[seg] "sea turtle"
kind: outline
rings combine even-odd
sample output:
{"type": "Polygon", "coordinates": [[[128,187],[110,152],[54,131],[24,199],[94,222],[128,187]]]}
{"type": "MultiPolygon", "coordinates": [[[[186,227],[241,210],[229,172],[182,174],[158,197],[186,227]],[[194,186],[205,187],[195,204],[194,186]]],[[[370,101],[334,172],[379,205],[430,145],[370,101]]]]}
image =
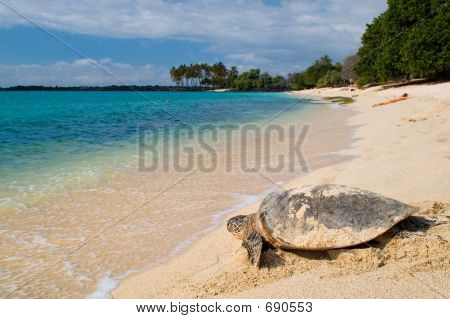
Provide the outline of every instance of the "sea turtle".
{"type": "Polygon", "coordinates": [[[240,215],[233,217],[227,221],[227,229],[236,237],[242,240],[242,245],[247,251],[254,265],[259,266],[260,258],[264,244],[282,249],[295,250],[327,250],[354,246],[371,240],[385,232],[397,223],[418,211],[417,207],[410,206],[393,199],[372,192],[340,185],[326,184],[325,185],[307,186],[269,194],[263,200],[257,213],[246,215],[240,215]]]}

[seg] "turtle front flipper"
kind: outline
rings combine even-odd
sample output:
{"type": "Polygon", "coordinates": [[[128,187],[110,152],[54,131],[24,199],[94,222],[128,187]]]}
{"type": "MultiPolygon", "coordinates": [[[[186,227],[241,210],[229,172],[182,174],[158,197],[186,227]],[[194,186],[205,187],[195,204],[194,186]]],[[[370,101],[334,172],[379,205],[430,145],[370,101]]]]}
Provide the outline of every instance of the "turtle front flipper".
{"type": "Polygon", "coordinates": [[[249,255],[254,266],[259,267],[261,254],[262,253],[263,241],[262,237],[255,231],[253,231],[250,235],[243,240],[242,245],[248,252],[249,255]]]}

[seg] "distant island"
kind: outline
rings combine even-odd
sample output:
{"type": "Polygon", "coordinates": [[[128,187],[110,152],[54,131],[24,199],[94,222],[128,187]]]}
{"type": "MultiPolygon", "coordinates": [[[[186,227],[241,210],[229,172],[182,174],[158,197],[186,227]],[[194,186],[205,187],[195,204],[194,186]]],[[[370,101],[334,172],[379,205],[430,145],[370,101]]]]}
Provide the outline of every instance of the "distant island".
{"type": "Polygon", "coordinates": [[[129,85],[112,85],[110,86],[47,86],[14,86],[6,88],[0,88],[0,91],[197,91],[206,90],[209,88],[199,87],[189,87],[171,86],[149,85],[139,86],[133,85],[127,86],[129,85]]]}

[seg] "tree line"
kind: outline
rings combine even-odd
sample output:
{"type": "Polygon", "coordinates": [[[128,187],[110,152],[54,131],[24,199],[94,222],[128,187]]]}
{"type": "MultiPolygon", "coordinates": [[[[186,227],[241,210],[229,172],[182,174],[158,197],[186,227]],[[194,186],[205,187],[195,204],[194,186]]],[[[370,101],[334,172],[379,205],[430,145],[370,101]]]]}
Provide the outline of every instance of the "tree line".
{"type": "Polygon", "coordinates": [[[199,64],[181,65],[177,67],[172,67],[170,72],[171,78],[177,86],[185,87],[222,88],[250,91],[258,90],[267,91],[281,91],[294,89],[297,90],[308,88],[316,87],[337,86],[349,83],[354,75],[352,71],[353,57],[346,58],[344,64],[338,63],[334,64],[329,56],[325,55],[320,58],[304,71],[290,74],[286,77],[280,75],[272,76],[267,72],[263,72],[258,68],[254,68],[239,74],[238,70],[234,65],[229,69],[221,62],[211,65],[203,63],[199,64]]]}
{"type": "Polygon", "coordinates": [[[259,68],[255,68],[239,74],[237,67],[233,66],[228,69],[222,62],[220,62],[210,65],[206,63],[197,63],[188,65],[182,64],[177,67],[173,66],[170,70],[170,75],[172,80],[177,86],[186,87],[221,88],[244,90],[283,90],[287,88],[287,82],[285,78],[279,75],[273,77],[267,72],[261,72],[259,68]]]}
{"type": "Polygon", "coordinates": [[[221,62],[210,65],[205,63],[197,63],[188,65],[184,64],[175,67],[175,66],[170,69],[170,75],[172,80],[177,86],[202,87],[206,87],[223,88],[232,86],[238,74],[238,69],[234,66],[229,69],[221,62]]]}
{"type": "Polygon", "coordinates": [[[178,67],[172,67],[170,74],[173,81],[179,86],[222,88],[241,90],[264,90],[269,91],[298,90],[316,87],[338,87],[356,82],[360,86],[371,84],[405,80],[415,78],[446,79],[450,78],[450,0],[388,0],[388,9],[368,24],[361,40],[361,48],[353,55],[346,57],[342,63],[334,63],[327,54],[316,60],[304,71],[291,73],[286,77],[280,75],[272,76],[268,72],[263,72],[258,68],[254,68],[240,74],[234,65],[229,69],[221,62],[210,65],[204,63],[200,64],[182,65],[178,67]]]}

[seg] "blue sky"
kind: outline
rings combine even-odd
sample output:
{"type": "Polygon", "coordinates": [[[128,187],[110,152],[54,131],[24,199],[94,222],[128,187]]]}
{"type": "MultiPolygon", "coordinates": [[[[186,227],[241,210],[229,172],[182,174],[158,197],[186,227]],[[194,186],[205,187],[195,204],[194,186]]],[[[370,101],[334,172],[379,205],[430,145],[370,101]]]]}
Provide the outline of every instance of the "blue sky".
{"type": "Polygon", "coordinates": [[[164,1],[160,0],[109,0],[105,1],[71,0],[48,1],[40,0],[0,0],[0,86],[41,84],[46,85],[101,85],[127,83],[132,84],[169,84],[168,69],[173,65],[185,63],[222,61],[228,66],[237,65],[241,72],[254,66],[275,74],[285,74],[303,69],[321,55],[328,54],[335,60],[340,60],[356,51],[366,24],[386,9],[386,1],[331,0],[261,1],[231,0],[227,1],[205,0],[164,1]],[[75,52],[49,35],[47,31],[79,52],[75,52]],[[31,22],[42,28],[35,27],[31,22]]]}

